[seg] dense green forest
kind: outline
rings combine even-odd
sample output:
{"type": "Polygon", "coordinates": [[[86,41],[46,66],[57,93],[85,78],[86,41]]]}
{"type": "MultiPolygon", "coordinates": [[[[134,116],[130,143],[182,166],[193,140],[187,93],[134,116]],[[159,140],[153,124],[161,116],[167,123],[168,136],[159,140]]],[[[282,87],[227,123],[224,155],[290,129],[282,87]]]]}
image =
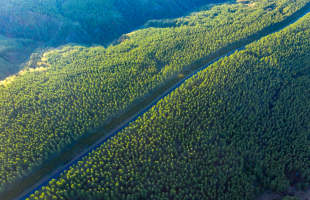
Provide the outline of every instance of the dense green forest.
{"type": "Polygon", "coordinates": [[[0,35],[0,80],[3,80],[7,77],[21,70],[22,66],[21,64],[26,61],[34,50],[36,48],[40,45],[40,43],[30,39],[17,39],[7,38],[0,35]]]}
{"type": "Polygon", "coordinates": [[[242,41],[262,30],[284,20],[309,2],[308,0],[298,0],[293,2],[289,0],[256,1],[249,4],[227,4],[219,6],[215,6],[210,10],[200,11],[189,16],[170,21],[176,23],[165,28],[159,27],[166,23],[166,20],[147,25],[151,27],[121,37],[118,44],[107,48],[101,47],[88,48],[80,46],[69,46],[43,54],[37,54],[33,57],[40,70],[34,70],[23,75],[10,83],[0,85],[0,188],[0,192],[6,190],[24,177],[34,172],[52,158],[60,154],[92,131],[107,123],[114,117],[122,113],[151,93],[157,88],[165,84],[194,62],[211,55],[242,41]]]}
{"type": "Polygon", "coordinates": [[[220,0],[171,0],[167,1],[163,0],[6,0],[0,2],[0,34],[7,37],[32,39],[37,41],[48,42],[49,45],[61,45],[69,42],[80,43],[88,43],[105,44],[138,26],[152,19],[159,19],[175,17],[188,10],[204,3],[213,2],[220,2],[220,0]]]}
{"type": "Polygon", "coordinates": [[[24,56],[32,53],[39,44],[46,47],[63,45],[69,43],[80,43],[88,45],[95,44],[108,45],[123,34],[131,31],[149,20],[153,20],[180,16],[185,12],[199,5],[206,3],[217,3],[223,0],[160,0],[5,0],[0,2],[0,49],[9,43],[11,49],[18,49],[18,52],[14,52],[14,59],[11,59],[13,52],[3,55],[10,58],[4,61],[0,59],[0,80],[14,74],[23,68],[20,64],[26,60],[24,56]],[[29,45],[23,47],[20,43],[32,40],[36,45],[29,45]],[[6,44],[2,44],[5,38],[7,39],[6,44]],[[11,42],[15,39],[17,43],[11,42]]]}
{"type": "Polygon", "coordinates": [[[310,180],[310,148],[310,125],[309,121],[310,109],[310,13],[296,23],[280,32],[271,35],[249,45],[243,50],[220,60],[187,81],[123,131],[84,158],[78,164],[73,166],[56,180],[52,180],[46,187],[32,195],[30,199],[89,199],[203,199],[252,199],[264,189],[271,189],[281,193],[292,183],[298,189],[306,189],[310,180]]]}

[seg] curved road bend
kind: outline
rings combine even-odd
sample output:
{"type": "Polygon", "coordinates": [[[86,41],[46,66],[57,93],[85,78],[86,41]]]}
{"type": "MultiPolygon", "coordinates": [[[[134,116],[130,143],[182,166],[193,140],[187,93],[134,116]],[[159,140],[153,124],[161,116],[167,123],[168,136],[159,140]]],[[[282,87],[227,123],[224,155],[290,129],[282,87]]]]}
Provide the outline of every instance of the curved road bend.
{"type": "MultiPolygon", "coordinates": [[[[204,65],[198,69],[192,72],[179,82],[169,88],[150,103],[144,108],[120,124],[112,130],[107,134],[101,138],[88,148],[74,157],[70,162],[63,166],[54,170],[26,191],[22,193],[16,198],[14,200],[18,199],[23,200],[30,197],[31,194],[33,194],[49,183],[52,179],[56,179],[59,175],[65,171],[63,170],[68,170],[71,166],[78,163],[78,161],[81,161],[83,157],[87,156],[91,152],[99,147],[105,142],[110,139],[125,128],[132,122],[149,110],[153,106],[157,104],[157,102],[165,97],[182,84],[187,80],[196,74],[200,71],[203,70],[215,62],[224,57],[232,54],[236,51],[244,50],[246,45],[241,47],[221,56],[216,58],[204,65]]],[[[294,23],[304,16],[310,12],[310,7],[305,13],[298,18],[287,25],[267,35],[269,35],[284,29],[285,28],[294,23]]],[[[256,40],[252,42],[256,42],[261,39],[256,40]]]]}

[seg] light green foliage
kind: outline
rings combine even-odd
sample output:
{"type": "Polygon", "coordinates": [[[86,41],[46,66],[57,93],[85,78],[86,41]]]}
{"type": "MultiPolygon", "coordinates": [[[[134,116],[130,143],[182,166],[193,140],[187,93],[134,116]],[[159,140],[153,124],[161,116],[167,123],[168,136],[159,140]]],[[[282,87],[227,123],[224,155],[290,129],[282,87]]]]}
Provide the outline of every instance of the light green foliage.
{"type": "Polygon", "coordinates": [[[83,199],[206,199],[253,199],[257,188],[270,188],[281,193],[290,185],[285,175],[298,170],[305,177],[309,176],[309,148],[310,86],[310,42],[310,13],[295,24],[278,33],[273,34],[247,46],[245,50],[238,52],[217,62],[188,80],[186,82],[120,133],[84,158],[78,164],[73,166],[56,180],[51,181],[47,187],[55,190],[46,193],[48,199],[55,195],[59,198],[64,196],[64,192],[72,194],[83,199]]]}
{"type": "MultiPolygon", "coordinates": [[[[254,8],[247,5],[225,5],[213,7],[211,11],[202,11],[186,18],[177,19],[176,27],[162,28],[152,28],[136,31],[118,45],[107,48],[99,47],[90,48],[75,46],[52,51],[42,57],[49,66],[45,71],[36,71],[25,74],[11,83],[0,87],[0,167],[0,183],[3,188],[19,180],[27,174],[31,174],[53,157],[58,155],[77,141],[87,134],[105,124],[115,116],[124,112],[160,86],[174,78],[189,65],[198,60],[214,54],[235,43],[240,42],[262,29],[285,19],[287,13],[280,12],[280,7],[285,9],[288,1],[274,1],[277,5],[273,11],[267,12],[265,6],[273,2],[266,2],[259,7],[254,8]]],[[[295,10],[304,6],[307,1],[300,0],[288,5],[295,10]]],[[[186,116],[186,124],[190,124],[191,115],[186,116]]],[[[210,100],[211,105],[218,103],[210,100]]],[[[213,123],[210,117],[209,123],[213,123]]]]}
{"type": "MultiPolygon", "coordinates": [[[[3,48],[2,44],[3,38],[1,35],[5,36],[10,41],[23,42],[28,40],[39,41],[41,46],[56,46],[71,43],[81,43],[89,45],[94,43],[105,45],[118,43],[113,40],[136,28],[151,19],[159,19],[179,16],[184,12],[198,5],[209,2],[215,3],[219,0],[171,0],[167,1],[159,0],[2,0],[0,4],[0,49],[3,48]]],[[[4,55],[8,60],[0,56],[0,81],[24,68],[20,64],[25,62],[26,60],[38,45],[22,45],[18,44],[18,52],[11,52],[4,55]]],[[[11,77],[6,81],[12,81],[11,77]]]]}

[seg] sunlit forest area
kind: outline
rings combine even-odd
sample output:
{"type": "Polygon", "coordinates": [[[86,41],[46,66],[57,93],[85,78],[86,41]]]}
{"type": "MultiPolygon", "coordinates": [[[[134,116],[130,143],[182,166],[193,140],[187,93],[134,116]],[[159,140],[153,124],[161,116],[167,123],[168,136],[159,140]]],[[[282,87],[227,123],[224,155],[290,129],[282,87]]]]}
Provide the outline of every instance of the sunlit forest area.
{"type": "Polygon", "coordinates": [[[0,41],[8,44],[10,49],[16,50],[4,55],[0,54],[0,80],[17,73],[25,67],[19,65],[28,59],[30,54],[36,51],[36,47],[55,47],[70,43],[80,43],[84,45],[108,45],[123,34],[131,31],[149,20],[153,20],[176,17],[181,15],[186,11],[208,2],[217,3],[222,0],[170,0],[168,1],[160,0],[65,0],[4,0],[0,2],[0,41]],[[24,48],[23,44],[25,41],[30,42],[35,43],[24,48]],[[14,60],[6,57],[11,57],[14,53],[14,60]]]}
{"type": "Polygon", "coordinates": [[[78,197],[82,199],[241,199],[253,199],[256,195],[268,188],[282,193],[293,181],[298,189],[307,189],[310,178],[309,138],[310,96],[310,13],[295,24],[278,33],[273,34],[247,46],[246,49],[224,58],[199,73],[187,81],[123,131],[61,175],[59,179],[51,181],[46,187],[32,195],[29,199],[74,199],[78,197]],[[301,175],[297,180],[296,171],[301,175]]]}
{"type": "MultiPolygon", "coordinates": [[[[310,0],[258,0],[204,5],[179,18],[172,18],[204,2],[186,0],[162,1],[158,0],[148,1],[81,1],[42,1],[10,0],[0,3],[0,28],[0,67],[24,68],[21,74],[0,84],[0,195],[12,189],[27,176],[34,174],[44,165],[70,148],[82,139],[139,103],[172,80],[189,71],[193,65],[204,59],[221,54],[225,49],[235,47],[276,27],[308,4],[310,0]],[[42,43],[53,46],[45,52],[30,53],[42,43]],[[28,61],[22,65],[13,56],[27,57],[28,61]],[[90,44],[111,44],[105,46],[74,44],[57,46],[72,42],[90,44]],[[143,24],[141,28],[127,34],[123,32],[143,24]],[[12,58],[18,63],[12,64],[12,58]]],[[[89,199],[131,199],[142,198],[162,199],[183,197],[201,199],[250,199],[268,187],[281,193],[289,183],[286,174],[298,171],[304,176],[298,187],[305,188],[309,180],[308,141],[308,90],[309,15],[293,26],[250,45],[246,49],[218,62],[189,80],[180,88],[120,134],[70,170],[33,195],[30,199],[74,199],[78,197],[89,199]]]]}

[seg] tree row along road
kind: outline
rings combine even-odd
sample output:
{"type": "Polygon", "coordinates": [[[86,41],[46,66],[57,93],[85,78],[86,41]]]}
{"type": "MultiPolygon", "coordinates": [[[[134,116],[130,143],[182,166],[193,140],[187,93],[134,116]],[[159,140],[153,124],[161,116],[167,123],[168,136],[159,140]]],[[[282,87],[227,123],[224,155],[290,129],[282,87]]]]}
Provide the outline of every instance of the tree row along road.
{"type": "Polygon", "coordinates": [[[211,8],[207,5],[187,16],[175,19],[150,21],[145,24],[145,28],[123,36],[117,41],[116,45],[112,45],[107,48],[99,47],[85,47],[77,45],[69,45],[40,54],[33,54],[29,62],[29,71],[0,86],[0,116],[0,139],[2,144],[0,160],[3,164],[0,176],[0,193],[4,194],[3,199],[12,199],[31,186],[60,165],[64,165],[74,157],[74,150],[79,147],[85,148],[84,141],[90,146],[106,133],[122,122],[147,105],[168,88],[177,82],[176,75],[181,74],[187,74],[215,58],[229,52],[255,40],[287,24],[297,18],[308,8],[310,0],[272,0],[267,2],[256,0],[255,7],[239,4],[228,4],[216,5],[211,8]],[[100,131],[90,134],[92,130],[97,130],[104,125],[105,132],[100,131]],[[148,98],[141,102],[146,97],[148,98]]]}
{"type": "MultiPolygon", "coordinates": [[[[194,71],[193,71],[182,80],[177,83],[168,89],[154,100],[147,106],[131,117],[126,120],[111,131],[88,148],[83,151],[76,156],[69,162],[65,165],[60,168],[56,169],[52,172],[53,176],[43,178],[42,180],[38,182],[27,191],[24,192],[18,197],[15,199],[22,199],[22,200],[27,198],[36,191],[40,190],[44,186],[48,184],[52,179],[56,179],[60,174],[69,169],[72,165],[76,164],[80,161],[91,152],[96,149],[114,136],[121,131],[131,123],[141,116],[157,103],[159,101],[168,95],[174,90],[181,85],[187,80],[196,74],[200,71],[206,68],[210,65],[224,57],[232,54],[236,51],[244,50],[246,45],[243,46],[228,53],[218,57],[194,71]]],[[[281,30],[294,23],[305,15],[310,12],[310,9],[307,9],[299,18],[295,20],[283,27],[269,34],[268,35],[281,30]]]]}

